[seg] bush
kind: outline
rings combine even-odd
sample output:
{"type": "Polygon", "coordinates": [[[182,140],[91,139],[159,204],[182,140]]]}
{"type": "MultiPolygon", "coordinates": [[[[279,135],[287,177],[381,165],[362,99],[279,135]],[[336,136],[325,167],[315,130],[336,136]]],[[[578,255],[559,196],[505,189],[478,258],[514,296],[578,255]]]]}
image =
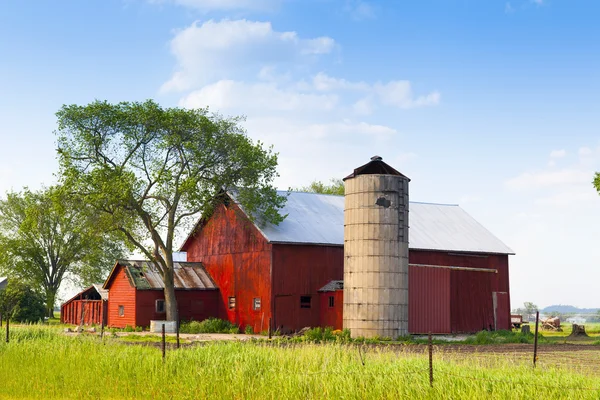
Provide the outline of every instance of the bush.
{"type": "MultiPolygon", "coordinates": [[[[532,344],[534,341],[534,334],[531,333],[527,334],[520,332],[515,332],[503,330],[498,331],[483,331],[479,332],[474,336],[468,338],[463,342],[466,344],[482,345],[493,344],[518,343],[532,344]]],[[[540,334],[538,334],[538,342],[544,342],[545,338],[540,334]]]]}
{"type": "Polygon", "coordinates": [[[23,323],[23,322],[30,323],[37,322],[44,319],[45,313],[45,300],[43,296],[24,283],[10,279],[6,287],[0,294],[0,313],[9,316],[11,320],[23,323]]]}
{"type": "Polygon", "coordinates": [[[204,333],[238,333],[239,329],[236,325],[226,320],[215,318],[210,318],[200,322],[196,321],[182,322],[180,326],[180,332],[193,334],[204,333]]]}
{"type": "Polygon", "coordinates": [[[244,331],[245,334],[249,335],[254,333],[253,327],[250,325],[246,325],[244,331]]]}
{"type": "Polygon", "coordinates": [[[134,328],[129,325],[126,325],[124,329],[124,332],[134,332],[135,330],[134,328]]]}

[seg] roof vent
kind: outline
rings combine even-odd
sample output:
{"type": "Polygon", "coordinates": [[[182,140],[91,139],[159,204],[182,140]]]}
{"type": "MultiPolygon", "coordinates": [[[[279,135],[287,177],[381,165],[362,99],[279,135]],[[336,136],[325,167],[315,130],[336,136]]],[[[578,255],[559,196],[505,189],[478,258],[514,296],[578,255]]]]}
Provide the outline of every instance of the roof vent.
{"type": "Polygon", "coordinates": [[[377,155],[376,155],[372,157],[371,156],[371,161],[382,161],[382,157],[377,155]]]}

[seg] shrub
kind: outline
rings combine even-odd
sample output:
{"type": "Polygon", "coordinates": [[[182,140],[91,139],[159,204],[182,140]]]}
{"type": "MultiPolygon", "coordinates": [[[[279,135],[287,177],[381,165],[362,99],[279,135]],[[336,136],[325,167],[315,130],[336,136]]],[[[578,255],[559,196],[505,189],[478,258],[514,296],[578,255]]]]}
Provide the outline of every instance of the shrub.
{"type": "MultiPolygon", "coordinates": [[[[467,338],[463,343],[478,345],[512,343],[524,343],[532,344],[534,341],[534,334],[531,333],[527,334],[520,332],[516,332],[502,330],[498,331],[483,331],[479,332],[474,336],[467,338]]],[[[538,334],[538,342],[544,342],[545,338],[540,334],[538,334]]]]}
{"type": "Polygon", "coordinates": [[[44,319],[45,313],[45,301],[44,297],[29,286],[16,280],[10,280],[5,288],[0,294],[0,312],[4,315],[9,315],[11,320],[18,322],[23,322],[30,323],[37,322],[44,319]]]}
{"type": "Polygon", "coordinates": [[[180,326],[180,333],[189,333],[193,334],[204,333],[231,333],[234,329],[236,333],[239,331],[237,326],[226,320],[215,318],[209,318],[201,322],[196,321],[182,322],[180,326]]]}
{"type": "Polygon", "coordinates": [[[126,325],[124,329],[125,332],[134,332],[134,328],[129,325],[126,325]]]}
{"type": "Polygon", "coordinates": [[[250,325],[246,325],[244,331],[245,334],[249,335],[254,333],[253,327],[250,325]]]}

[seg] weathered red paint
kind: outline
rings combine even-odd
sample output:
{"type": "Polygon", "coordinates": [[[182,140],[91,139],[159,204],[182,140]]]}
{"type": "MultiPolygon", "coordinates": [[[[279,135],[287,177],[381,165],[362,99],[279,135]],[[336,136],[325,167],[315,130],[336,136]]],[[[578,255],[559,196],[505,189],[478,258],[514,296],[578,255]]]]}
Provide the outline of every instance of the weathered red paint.
{"type": "Polygon", "coordinates": [[[340,330],[343,329],[343,290],[335,290],[337,291],[326,292],[322,292],[319,294],[320,300],[320,326],[325,327],[331,327],[336,330],[340,330]],[[333,299],[333,306],[330,306],[330,299],[333,299]]]}
{"type": "Polygon", "coordinates": [[[337,246],[296,245],[278,244],[273,244],[273,288],[275,312],[274,323],[275,327],[284,331],[301,329],[305,327],[322,326],[320,319],[320,297],[318,290],[332,280],[343,280],[343,247],[337,246]],[[310,296],[311,300],[310,308],[300,308],[301,296],[310,296]]]}
{"type": "Polygon", "coordinates": [[[61,323],[79,325],[83,323],[85,325],[101,325],[102,321],[106,322],[106,312],[107,302],[100,299],[100,295],[92,285],[64,303],[61,307],[61,323]]]}
{"type": "MultiPolygon", "coordinates": [[[[138,326],[145,327],[149,326],[151,320],[165,320],[166,313],[156,313],[156,300],[164,299],[164,291],[155,289],[145,290],[139,290],[132,286],[127,277],[123,267],[117,266],[119,270],[114,272],[113,277],[106,287],[109,291],[108,312],[108,326],[123,328],[127,326],[134,327],[138,326]],[[119,317],[119,306],[124,306],[124,315],[119,317]]],[[[176,290],[175,293],[181,320],[196,320],[200,321],[210,317],[217,317],[218,306],[220,302],[218,290],[176,290]]]]}
{"type": "Polygon", "coordinates": [[[243,330],[248,324],[256,332],[267,330],[269,321],[272,317],[271,286],[271,246],[260,232],[235,204],[229,206],[221,205],[216,208],[211,218],[201,223],[194,233],[187,241],[182,250],[187,252],[187,261],[201,261],[219,289],[221,300],[218,305],[217,316],[239,325],[243,330]],[[229,309],[229,297],[235,297],[235,308],[229,309]],[[254,309],[254,298],[260,299],[260,309],[254,309]]]}

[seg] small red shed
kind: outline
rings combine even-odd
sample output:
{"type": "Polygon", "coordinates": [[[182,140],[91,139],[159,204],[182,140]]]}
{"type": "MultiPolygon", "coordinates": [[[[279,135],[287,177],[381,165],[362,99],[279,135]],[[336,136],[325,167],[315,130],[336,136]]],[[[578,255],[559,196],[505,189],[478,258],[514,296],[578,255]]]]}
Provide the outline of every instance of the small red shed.
{"type": "MultiPolygon", "coordinates": [[[[150,320],[164,320],[166,316],[164,300],[164,283],[159,273],[150,262],[135,260],[118,260],[103,286],[110,294],[108,305],[108,326],[123,328],[127,326],[135,327],[139,326],[144,327],[150,326],[150,320]]],[[[213,280],[200,262],[174,262],[174,271],[175,291],[178,307],[180,320],[203,320],[210,317],[216,317],[219,303],[219,292],[213,280]]]]}
{"type": "Polygon", "coordinates": [[[337,330],[341,330],[343,327],[343,280],[333,280],[319,290],[320,302],[320,325],[324,327],[330,327],[337,330]]]}
{"type": "Polygon", "coordinates": [[[100,325],[107,322],[106,315],[108,296],[108,291],[103,289],[101,285],[95,284],[85,289],[66,302],[61,307],[61,323],[65,324],[82,325],[91,325],[93,324],[100,325]]]}

